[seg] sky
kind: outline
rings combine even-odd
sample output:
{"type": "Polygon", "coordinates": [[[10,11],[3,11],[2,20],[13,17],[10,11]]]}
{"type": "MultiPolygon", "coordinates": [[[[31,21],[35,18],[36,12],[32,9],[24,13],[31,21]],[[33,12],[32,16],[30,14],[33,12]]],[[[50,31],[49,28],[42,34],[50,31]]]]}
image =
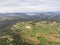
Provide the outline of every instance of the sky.
{"type": "Polygon", "coordinates": [[[5,12],[35,12],[48,11],[60,11],[60,0],[0,0],[0,13],[5,12]]]}

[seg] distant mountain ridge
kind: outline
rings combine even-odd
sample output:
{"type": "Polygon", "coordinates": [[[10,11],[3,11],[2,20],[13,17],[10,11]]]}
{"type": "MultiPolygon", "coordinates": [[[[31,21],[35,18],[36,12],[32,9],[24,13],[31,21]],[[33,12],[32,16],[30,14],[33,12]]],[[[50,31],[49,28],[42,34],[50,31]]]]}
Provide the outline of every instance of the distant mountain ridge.
{"type": "Polygon", "coordinates": [[[0,18],[20,18],[28,20],[33,20],[37,21],[44,20],[53,20],[60,21],[60,12],[37,12],[27,13],[23,13],[19,12],[21,13],[2,13],[0,14],[0,18]]]}

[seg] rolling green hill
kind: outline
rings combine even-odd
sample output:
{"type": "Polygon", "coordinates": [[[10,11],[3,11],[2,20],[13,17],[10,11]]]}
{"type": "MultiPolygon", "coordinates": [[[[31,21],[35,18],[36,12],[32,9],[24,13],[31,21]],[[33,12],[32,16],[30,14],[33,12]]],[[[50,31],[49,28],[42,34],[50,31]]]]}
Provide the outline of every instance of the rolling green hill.
{"type": "Polygon", "coordinates": [[[60,23],[59,23],[55,21],[52,22],[48,21],[49,22],[45,21],[36,22],[30,21],[26,21],[28,22],[16,22],[15,24],[9,25],[6,27],[2,29],[0,29],[0,45],[60,45],[60,23]]]}

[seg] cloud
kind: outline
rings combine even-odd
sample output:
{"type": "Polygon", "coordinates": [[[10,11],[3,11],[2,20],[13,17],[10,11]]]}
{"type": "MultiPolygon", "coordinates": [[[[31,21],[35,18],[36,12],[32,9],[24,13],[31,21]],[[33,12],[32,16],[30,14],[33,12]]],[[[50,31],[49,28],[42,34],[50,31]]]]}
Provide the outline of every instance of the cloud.
{"type": "Polygon", "coordinates": [[[25,11],[27,12],[36,11],[60,11],[60,0],[0,0],[0,12],[20,12],[18,11],[22,12],[26,12],[25,11]]]}

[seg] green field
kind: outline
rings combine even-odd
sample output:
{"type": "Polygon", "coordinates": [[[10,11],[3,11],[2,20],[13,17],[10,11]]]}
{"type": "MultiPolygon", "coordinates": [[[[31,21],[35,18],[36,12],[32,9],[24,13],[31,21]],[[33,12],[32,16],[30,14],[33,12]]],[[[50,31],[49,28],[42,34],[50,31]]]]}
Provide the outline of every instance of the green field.
{"type": "Polygon", "coordinates": [[[2,34],[2,36],[0,36],[1,41],[0,39],[0,45],[60,45],[60,23],[55,21],[51,22],[46,23],[48,22],[47,21],[43,21],[37,22],[29,21],[27,22],[16,22],[16,24],[9,26],[5,28],[7,31],[3,33],[1,33],[0,34],[2,34]],[[4,33],[6,35],[3,35],[4,33]]]}

